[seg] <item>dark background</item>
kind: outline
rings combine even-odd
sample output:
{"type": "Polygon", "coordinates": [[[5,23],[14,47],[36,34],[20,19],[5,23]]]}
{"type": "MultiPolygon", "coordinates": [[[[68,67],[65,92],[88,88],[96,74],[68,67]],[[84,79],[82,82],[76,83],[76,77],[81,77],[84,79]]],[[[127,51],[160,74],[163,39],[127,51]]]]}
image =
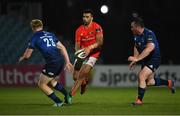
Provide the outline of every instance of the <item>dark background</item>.
{"type": "Polygon", "coordinates": [[[159,42],[160,47],[162,56],[162,64],[180,64],[179,47],[179,43],[180,11],[180,1],[176,0],[26,0],[22,1],[18,0],[1,0],[1,14],[6,14],[7,12],[6,8],[9,2],[25,2],[29,4],[32,3],[38,3],[42,4],[42,19],[44,23],[46,28],[50,31],[57,33],[65,38],[74,44],[74,39],[75,31],[82,22],[82,10],[89,8],[93,10],[95,14],[93,19],[102,26],[104,31],[104,42],[103,51],[101,55],[104,64],[128,64],[127,60],[128,56],[132,54],[133,46],[131,39],[132,35],[130,29],[130,21],[133,12],[137,12],[144,20],[146,27],[154,31],[156,35],[159,42]],[[108,14],[102,14],[100,11],[100,7],[104,4],[108,5],[109,9],[108,14]]]}

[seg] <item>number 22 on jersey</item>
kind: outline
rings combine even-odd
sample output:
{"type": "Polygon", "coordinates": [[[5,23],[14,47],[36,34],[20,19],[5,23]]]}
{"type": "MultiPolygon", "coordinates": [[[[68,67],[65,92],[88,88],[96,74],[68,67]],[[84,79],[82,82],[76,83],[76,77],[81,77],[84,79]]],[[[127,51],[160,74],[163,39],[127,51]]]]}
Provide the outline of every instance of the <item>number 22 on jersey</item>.
{"type": "Polygon", "coordinates": [[[54,46],[56,46],[52,38],[44,38],[43,41],[46,42],[47,47],[54,46]]]}

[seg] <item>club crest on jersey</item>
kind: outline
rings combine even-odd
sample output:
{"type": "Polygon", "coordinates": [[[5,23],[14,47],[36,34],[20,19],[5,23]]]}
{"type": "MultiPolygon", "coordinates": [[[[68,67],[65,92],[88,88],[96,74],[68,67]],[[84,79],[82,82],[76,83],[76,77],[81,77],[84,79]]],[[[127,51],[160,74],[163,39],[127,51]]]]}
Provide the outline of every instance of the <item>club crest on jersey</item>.
{"type": "Polygon", "coordinates": [[[89,32],[89,34],[93,34],[95,32],[89,32]]]}
{"type": "Polygon", "coordinates": [[[101,29],[99,28],[95,30],[97,31],[95,32],[101,32],[101,29]]]}

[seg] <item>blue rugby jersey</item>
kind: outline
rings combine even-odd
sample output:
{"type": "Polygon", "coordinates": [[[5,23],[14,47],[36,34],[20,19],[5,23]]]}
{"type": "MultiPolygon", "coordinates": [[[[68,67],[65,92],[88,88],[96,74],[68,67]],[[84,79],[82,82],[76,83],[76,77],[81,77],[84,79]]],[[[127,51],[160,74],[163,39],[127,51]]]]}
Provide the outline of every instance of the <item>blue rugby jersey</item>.
{"type": "Polygon", "coordinates": [[[43,31],[37,31],[39,32],[35,32],[32,37],[28,44],[29,48],[33,49],[35,48],[39,49],[39,50],[44,58],[45,58],[46,63],[54,63],[59,61],[64,58],[62,54],[61,54],[59,50],[56,46],[56,43],[59,41],[55,35],[49,32],[43,31]]]}
{"type": "Polygon", "coordinates": [[[146,47],[147,43],[154,43],[155,47],[154,50],[143,60],[154,59],[158,59],[162,56],[160,56],[160,51],[159,47],[158,42],[154,33],[155,32],[153,32],[150,30],[146,28],[145,28],[142,34],[140,35],[138,35],[134,36],[134,41],[137,49],[140,54],[146,47]]]}

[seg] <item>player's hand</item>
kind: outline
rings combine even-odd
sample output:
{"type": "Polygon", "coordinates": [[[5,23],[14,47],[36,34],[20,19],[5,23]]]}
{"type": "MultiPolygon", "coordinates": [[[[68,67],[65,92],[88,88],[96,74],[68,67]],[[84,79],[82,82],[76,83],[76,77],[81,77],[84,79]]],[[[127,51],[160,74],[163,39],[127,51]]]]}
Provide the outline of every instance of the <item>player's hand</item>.
{"type": "Polygon", "coordinates": [[[23,59],[24,61],[24,57],[22,56],[21,56],[18,61],[19,64],[23,59]]]}
{"type": "Polygon", "coordinates": [[[131,62],[129,65],[129,69],[131,70],[135,70],[134,69],[136,65],[136,62],[131,62]]]}
{"type": "Polygon", "coordinates": [[[138,59],[136,57],[132,56],[131,55],[128,59],[128,61],[134,62],[138,62],[138,59]]]}
{"type": "Polygon", "coordinates": [[[87,57],[90,53],[91,51],[91,49],[89,47],[86,47],[85,49],[84,47],[84,51],[87,57]]]}
{"type": "Polygon", "coordinates": [[[69,62],[65,64],[65,66],[64,70],[65,70],[71,73],[73,72],[73,65],[69,62]]]}

